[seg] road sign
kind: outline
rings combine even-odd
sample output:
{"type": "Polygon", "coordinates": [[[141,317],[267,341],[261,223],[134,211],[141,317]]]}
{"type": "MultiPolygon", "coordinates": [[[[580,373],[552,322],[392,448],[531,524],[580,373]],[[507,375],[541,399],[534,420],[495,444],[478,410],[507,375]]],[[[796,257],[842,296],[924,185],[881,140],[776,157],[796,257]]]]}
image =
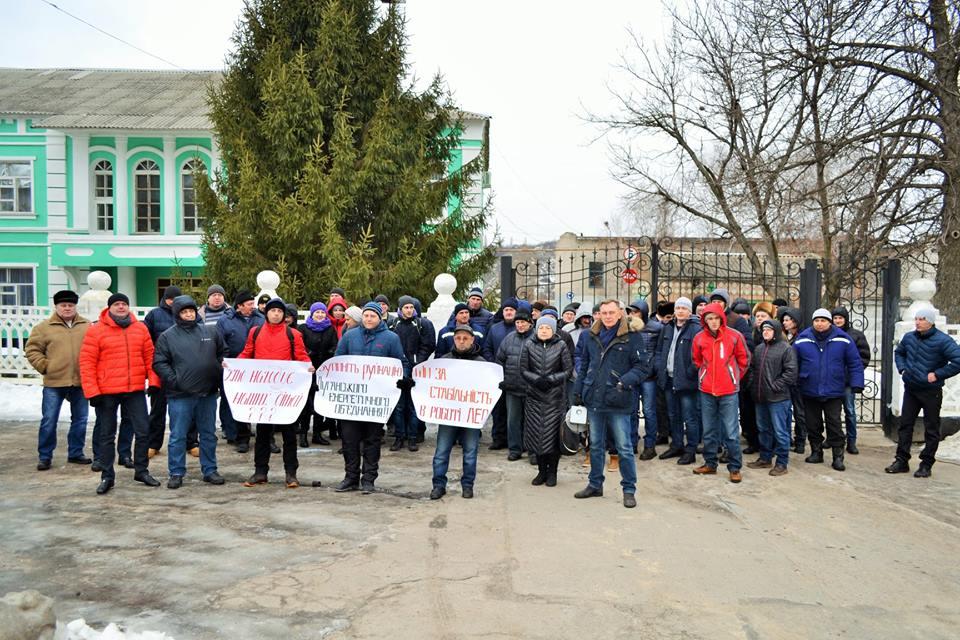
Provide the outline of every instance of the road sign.
{"type": "Polygon", "coordinates": [[[635,269],[629,268],[625,268],[621,273],[621,277],[623,281],[627,284],[634,284],[638,279],[638,273],[635,269]]]}
{"type": "Polygon", "coordinates": [[[566,297],[567,299],[572,301],[574,297],[574,293],[573,291],[569,291],[566,293],[566,297]]]}
{"type": "Polygon", "coordinates": [[[634,263],[637,259],[639,255],[639,251],[635,247],[631,246],[627,246],[623,252],[623,256],[625,260],[629,263],[634,263]]]}

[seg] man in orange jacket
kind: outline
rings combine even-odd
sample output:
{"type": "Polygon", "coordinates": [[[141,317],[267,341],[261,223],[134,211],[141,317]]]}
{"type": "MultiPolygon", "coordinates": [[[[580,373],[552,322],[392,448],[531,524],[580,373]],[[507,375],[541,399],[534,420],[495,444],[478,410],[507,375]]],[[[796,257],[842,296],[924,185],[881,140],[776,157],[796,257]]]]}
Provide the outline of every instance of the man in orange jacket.
{"type": "Polygon", "coordinates": [[[81,347],[79,359],[81,382],[84,394],[96,411],[101,426],[98,462],[102,470],[101,481],[96,491],[99,495],[105,494],[115,485],[114,456],[118,406],[131,422],[136,436],[134,448],[134,480],[155,488],[161,484],[148,473],[148,420],[144,389],[147,383],[152,387],[160,387],[160,381],[152,368],[154,348],[148,329],[130,312],[128,296],[116,292],[108,300],[108,307],[101,312],[99,322],[87,331],[81,347]]]}
{"type": "MultiPolygon", "coordinates": [[[[297,361],[311,363],[300,332],[289,327],[285,322],[286,306],[281,298],[272,298],[265,305],[266,324],[250,329],[243,352],[237,356],[241,359],[255,359],[297,361]]],[[[243,483],[246,488],[267,483],[267,478],[271,448],[271,436],[276,431],[281,431],[283,444],[283,457],[287,488],[297,488],[299,484],[296,474],[298,469],[297,440],[298,422],[286,425],[257,424],[254,453],[255,469],[253,476],[243,483]]],[[[314,372],[312,365],[309,370],[314,372]]]]}
{"type": "Polygon", "coordinates": [[[737,483],[741,481],[742,458],[739,442],[739,431],[738,426],[740,381],[749,366],[749,356],[744,337],[736,330],[728,327],[723,306],[717,303],[710,303],[703,309],[701,317],[703,328],[693,339],[692,350],[693,363],[700,370],[698,374],[705,463],[692,471],[699,475],[716,474],[719,443],[723,444],[729,452],[728,468],[731,482],[737,483]]]}

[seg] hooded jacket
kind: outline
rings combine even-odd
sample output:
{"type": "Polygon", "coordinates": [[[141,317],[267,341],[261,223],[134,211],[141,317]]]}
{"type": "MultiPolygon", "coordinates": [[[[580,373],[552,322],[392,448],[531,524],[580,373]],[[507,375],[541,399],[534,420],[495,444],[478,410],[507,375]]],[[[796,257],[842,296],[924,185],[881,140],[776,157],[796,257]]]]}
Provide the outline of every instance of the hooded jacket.
{"type": "Polygon", "coordinates": [[[796,351],[798,363],[798,387],[802,396],[820,399],[843,398],[847,387],[858,390],[864,389],[864,380],[862,360],[852,339],[838,327],[833,325],[821,336],[810,327],[802,331],[792,346],[796,351]]]}
{"type": "Polygon", "coordinates": [[[346,322],[346,316],[339,319],[335,318],[333,314],[333,307],[336,305],[340,305],[345,311],[348,306],[344,298],[336,294],[332,294],[326,306],[328,310],[328,316],[336,332],[338,340],[343,337],[344,326],[346,322]]]}
{"type": "Polygon", "coordinates": [[[574,393],[581,396],[587,408],[604,413],[629,413],[641,382],[647,378],[649,362],[644,355],[644,345],[640,333],[644,325],[639,318],[628,318],[625,314],[616,326],[616,333],[608,345],[603,346],[600,335],[603,328],[602,320],[595,321],[588,333],[581,334],[582,356],[574,386],[574,393]]]}
{"type": "Polygon", "coordinates": [[[43,375],[43,386],[56,388],[81,386],[81,378],[79,364],[79,355],[85,335],[91,325],[86,319],[77,314],[70,327],[54,312],[48,319],[37,325],[32,330],[23,352],[32,366],[43,375]]]}
{"type": "Polygon", "coordinates": [[[258,310],[254,309],[250,316],[244,316],[233,308],[226,310],[215,326],[223,339],[227,350],[227,357],[235,358],[242,352],[251,329],[265,323],[265,318],[258,310]]]}
{"type": "Polygon", "coordinates": [[[692,351],[693,339],[701,330],[700,319],[692,315],[679,330],[676,319],[664,325],[657,342],[654,364],[658,387],[665,390],[672,384],[671,391],[696,391],[698,387],[698,370],[692,359],[692,351]],[[669,353],[675,332],[680,331],[674,353],[674,366],[672,380],[669,376],[667,368],[669,353]]]}
{"type": "Polygon", "coordinates": [[[717,288],[709,294],[708,300],[714,296],[719,296],[725,301],[726,319],[726,326],[739,332],[743,336],[749,352],[754,347],[750,323],[744,318],[738,314],[733,312],[731,296],[727,290],[722,288],[717,288]]]}
{"type": "Polygon", "coordinates": [[[522,377],[528,386],[525,403],[523,441],[525,450],[538,455],[559,453],[559,436],[567,406],[566,382],[573,374],[573,360],[569,348],[556,333],[544,342],[535,336],[528,340],[520,358],[520,369],[522,377]],[[540,389],[536,384],[542,378],[546,378],[550,386],[546,389],[540,389]]]}
{"type": "MultiPolygon", "coordinates": [[[[403,317],[401,311],[393,323],[391,329],[400,339],[404,353],[413,366],[427,360],[433,352],[436,340],[431,340],[430,331],[424,324],[422,320],[415,312],[413,316],[408,319],[403,317]]],[[[400,301],[404,302],[405,298],[410,300],[409,304],[413,305],[413,299],[408,296],[401,296],[400,301]]]]}
{"type": "Polygon", "coordinates": [[[334,356],[337,347],[338,341],[335,328],[331,323],[321,330],[316,330],[305,323],[298,328],[302,335],[304,344],[313,365],[316,368],[334,356]]]}
{"type": "Polygon", "coordinates": [[[788,335],[784,329],[784,336],[788,343],[792,345],[804,327],[802,319],[802,315],[799,309],[794,307],[782,307],[778,309],[777,318],[783,328],[784,322],[784,317],[789,316],[796,324],[796,333],[792,335],[788,335]]]}
{"type": "Polygon", "coordinates": [[[363,355],[394,358],[402,362],[405,378],[411,375],[412,366],[403,349],[399,337],[388,329],[386,323],[381,321],[379,325],[373,329],[367,329],[362,324],[344,334],[337,347],[336,355],[363,355]]]}
{"type": "Polygon", "coordinates": [[[746,372],[750,362],[750,355],[743,335],[727,326],[727,317],[718,303],[710,303],[703,309],[700,317],[702,329],[693,339],[692,350],[692,360],[698,371],[698,385],[701,392],[714,396],[724,396],[739,393],[741,380],[746,372]],[[706,322],[706,316],[711,313],[717,315],[721,321],[717,333],[711,332],[706,322]]]}
{"type": "MultiPolygon", "coordinates": [[[[168,397],[207,396],[217,392],[221,381],[223,359],[226,355],[226,347],[222,337],[215,327],[194,323],[178,322],[157,339],[152,367],[163,382],[164,391],[168,397]]],[[[181,309],[197,306],[190,296],[180,296],[173,301],[172,310],[174,317],[178,319],[181,309]]]]}
{"type": "Polygon", "coordinates": [[[783,337],[782,326],[777,320],[768,320],[774,330],[774,339],[769,343],[763,340],[755,347],[748,375],[748,384],[751,395],[756,403],[773,403],[791,399],[790,389],[797,381],[797,362],[795,352],[783,337]]]}
{"type": "Polygon", "coordinates": [[[945,380],[960,373],[960,345],[952,338],[934,326],[926,332],[912,331],[903,336],[895,349],[895,363],[904,383],[908,388],[922,391],[944,387],[945,380]],[[937,380],[932,383],[927,380],[930,372],[935,373],[937,380]]]}
{"type": "Polygon", "coordinates": [[[131,313],[131,324],[125,328],[118,325],[110,315],[108,307],[101,311],[98,323],[88,329],[84,337],[80,352],[79,362],[82,385],[85,397],[89,399],[102,395],[143,392],[145,388],[145,381],[151,386],[159,387],[162,383],[152,368],[154,345],[147,327],[131,313]]]}
{"type": "Polygon", "coordinates": [[[863,363],[864,369],[869,365],[871,358],[871,352],[869,344],[863,332],[852,327],[849,316],[849,312],[845,307],[841,306],[836,308],[831,312],[833,316],[839,315],[845,318],[844,327],[840,328],[852,338],[863,363]]]}
{"type": "Polygon", "coordinates": [[[655,361],[657,347],[661,333],[665,325],[655,317],[651,319],[649,316],[649,306],[645,300],[637,300],[632,305],[640,311],[644,326],[641,331],[641,335],[644,345],[645,355],[649,360],[647,367],[649,371],[649,379],[653,379],[657,377],[657,372],[653,365],[655,361]]]}
{"type": "Polygon", "coordinates": [[[149,331],[150,336],[155,345],[162,333],[174,325],[175,321],[171,306],[167,306],[164,299],[162,297],[157,307],[148,312],[143,321],[144,324],[149,331]]]}
{"type": "Polygon", "coordinates": [[[520,333],[515,329],[505,337],[496,354],[496,362],[503,367],[503,390],[515,395],[525,396],[527,389],[527,385],[523,379],[520,367],[522,353],[530,339],[534,334],[534,329],[532,324],[526,333],[520,333]]]}

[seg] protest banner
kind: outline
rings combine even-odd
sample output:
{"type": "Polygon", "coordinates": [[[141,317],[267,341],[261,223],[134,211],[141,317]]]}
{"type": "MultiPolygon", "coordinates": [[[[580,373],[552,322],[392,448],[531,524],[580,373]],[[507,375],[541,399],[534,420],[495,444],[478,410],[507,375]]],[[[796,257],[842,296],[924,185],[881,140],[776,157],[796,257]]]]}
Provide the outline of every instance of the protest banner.
{"type": "Polygon", "coordinates": [[[316,381],[318,389],[315,396],[314,408],[317,413],[328,418],[385,424],[389,418],[399,400],[401,392],[396,385],[403,376],[403,369],[400,359],[374,356],[336,356],[322,364],[316,371],[316,381]]]}
{"type": "Polygon", "coordinates": [[[499,386],[503,379],[503,371],[499,365],[485,362],[460,360],[446,358],[430,360],[413,368],[413,378],[416,384],[412,390],[412,397],[418,417],[425,422],[481,429],[501,394],[499,386]]]}
{"type": "Polygon", "coordinates": [[[306,402],[312,379],[309,362],[256,359],[227,359],[223,378],[225,394],[234,420],[259,424],[291,424],[296,422],[306,402]]]}

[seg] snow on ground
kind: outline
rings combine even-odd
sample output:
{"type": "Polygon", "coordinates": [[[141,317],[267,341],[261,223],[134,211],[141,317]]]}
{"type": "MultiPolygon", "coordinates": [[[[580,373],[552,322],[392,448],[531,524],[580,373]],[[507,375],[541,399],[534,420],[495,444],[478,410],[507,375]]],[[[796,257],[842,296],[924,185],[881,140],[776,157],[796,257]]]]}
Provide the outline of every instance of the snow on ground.
{"type": "Polygon", "coordinates": [[[97,631],[86,624],[84,619],[77,619],[65,625],[59,623],[53,640],[174,640],[171,636],[158,632],[149,631],[137,633],[126,633],[120,630],[115,624],[111,623],[101,632],[97,631]]]}
{"type": "Polygon", "coordinates": [[[960,432],[943,440],[940,444],[936,456],[938,460],[960,463],[960,432]]]}
{"type": "MultiPolygon", "coordinates": [[[[0,380],[0,420],[39,421],[41,417],[42,385],[36,384],[18,384],[0,380]]],[[[69,403],[65,402],[61,410],[60,417],[61,422],[65,421],[69,422],[70,416],[69,403]]]]}

